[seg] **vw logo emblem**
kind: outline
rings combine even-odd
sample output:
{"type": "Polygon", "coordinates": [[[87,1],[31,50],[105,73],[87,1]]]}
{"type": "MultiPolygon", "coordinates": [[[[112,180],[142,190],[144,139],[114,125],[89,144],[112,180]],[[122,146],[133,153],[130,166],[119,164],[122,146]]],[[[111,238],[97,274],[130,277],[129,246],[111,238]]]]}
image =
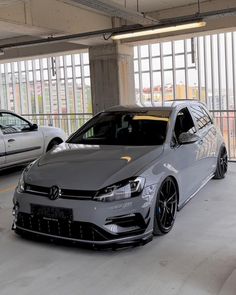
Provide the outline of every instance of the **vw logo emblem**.
{"type": "Polygon", "coordinates": [[[49,198],[50,200],[54,200],[58,199],[61,195],[61,189],[57,186],[52,186],[50,189],[49,194],[49,198]]]}

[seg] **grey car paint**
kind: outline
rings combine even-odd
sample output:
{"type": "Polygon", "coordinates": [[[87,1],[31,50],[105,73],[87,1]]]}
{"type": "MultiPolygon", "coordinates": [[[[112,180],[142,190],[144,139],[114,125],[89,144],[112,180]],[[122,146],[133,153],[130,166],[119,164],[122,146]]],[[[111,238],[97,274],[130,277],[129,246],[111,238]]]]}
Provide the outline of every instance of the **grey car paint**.
{"type": "MultiPolygon", "coordinates": [[[[38,127],[37,129],[18,132],[16,131],[9,132],[4,134],[0,127],[0,169],[15,165],[22,163],[29,162],[39,157],[44,153],[45,153],[50,141],[56,138],[63,142],[66,138],[64,131],[58,128],[50,127],[38,127]]],[[[12,112],[8,111],[0,110],[0,114],[4,113],[18,120],[22,120],[27,124],[33,126],[30,122],[17,115],[12,112]]]]}
{"type": "Polygon", "coordinates": [[[53,185],[57,185],[62,188],[86,190],[98,190],[109,185],[139,174],[143,170],[151,163],[156,160],[163,151],[163,147],[152,147],[154,146],[146,147],[142,146],[138,147],[112,146],[91,146],[63,143],[39,159],[36,165],[31,168],[30,172],[25,179],[26,183],[30,183],[48,187],[53,185]],[[130,157],[132,159],[129,163],[126,159],[121,158],[126,156],[130,157]],[[71,175],[68,178],[64,175],[71,175]]]}
{"type": "MultiPolygon", "coordinates": [[[[141,234],[122,237],[118,236],[104,241],[77,239],[65,237],[60,238],[95,244],[122,243],[152,236],[154,220],[154,215],[157,193],[164,179],[170,176],[174,178],[178,184],[179,198],[178,207],[180,208],[198,192],[214,175],[216,168],[219,150],[224,141],[218,129],[212,124],[204,130],[204,134],[198,128],[193,116],[199,140],[191,144],[172,146],[173,132],[177,114],[182,109],[187,107],[190,111],[191,102],[176,102],[167,104],[167,106],[155,109],[171,111],[166,139],[162,146],[141,146],[137,147],[121,146],[100,146],[63,143],[39,159],[25,174],[25,182],[36,186],[51,187],[55,185],[66,189],[86,191],[95,191],[133,176],[141,176],[146,180],[144,189],[140,195],[129,199],[111,202],[99,202],[89,199],[58,198],[52,201],[47,196],[28,192],[21,193],[16,189],[14,196],[14,204],[18,204],[17,210],[31,215],[31,204],[35,204],[52,207],[73,209],[73,220],[94,224],[109,234],[114,234],[113,228],[107,225],[107,220],[112,217],[140,213],[146,225],[145,231],[141,234]],[[146,188],[154,187],[155,193],[151,196],[146,193],[146,188]]],[[[141,108],[133,107],[117,107],[109,110],[115,112],[121,110],[136,110],[141,108]]],[[[35,233],[35,231],[21,227],[22,231],[35,233]]],[[[51,235],[36,231],[40,235],[51,235]]],[[[18,224],[14,222],[14,229],[18,224]]],[[[143,108],[147,110],[156,108],[143,108]]]]}

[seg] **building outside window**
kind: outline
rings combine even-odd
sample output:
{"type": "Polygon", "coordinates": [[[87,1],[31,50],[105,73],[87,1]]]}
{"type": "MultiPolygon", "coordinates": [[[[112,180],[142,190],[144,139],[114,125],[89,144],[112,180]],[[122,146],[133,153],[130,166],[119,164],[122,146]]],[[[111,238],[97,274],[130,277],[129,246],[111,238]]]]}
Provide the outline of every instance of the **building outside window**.
{"type": "Polygon", "coordinates": [[[89,61],[88,52],[69,54],[61,56],[51,57],[43,57],[39,59],[26,60],[3,64],[0,65],[0,108],[10,110],[23,115],[27,118],[41,124],[51,125],[61,127],[69,134],[75,130],[91,117],[92,110],[91,91],[90,82],[89,61]]]}
{"type": "Polygon", "coordinates": [[[235,119],[236,109],[236,32],[230,32],[217,34],[202,36],[196,38],[159,43],[142,45],[134,47],[135,94],[137,103],[144,105],[158,105],[167,100],[182,99],[196,99],[206,103],[222,132],[228,148],[230,159],[236,160],[236,123],[235,119]]]}

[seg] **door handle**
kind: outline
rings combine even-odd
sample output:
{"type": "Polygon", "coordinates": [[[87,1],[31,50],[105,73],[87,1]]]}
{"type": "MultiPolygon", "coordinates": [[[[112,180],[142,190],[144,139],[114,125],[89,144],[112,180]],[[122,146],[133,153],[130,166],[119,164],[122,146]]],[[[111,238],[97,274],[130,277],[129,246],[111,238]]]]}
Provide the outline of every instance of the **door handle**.
{"type": "Polygon", "coordinates": [[[14,142],[16,140],[14,139],[10,139],[8,140],[9,144],[10,142],[14,142]]]}

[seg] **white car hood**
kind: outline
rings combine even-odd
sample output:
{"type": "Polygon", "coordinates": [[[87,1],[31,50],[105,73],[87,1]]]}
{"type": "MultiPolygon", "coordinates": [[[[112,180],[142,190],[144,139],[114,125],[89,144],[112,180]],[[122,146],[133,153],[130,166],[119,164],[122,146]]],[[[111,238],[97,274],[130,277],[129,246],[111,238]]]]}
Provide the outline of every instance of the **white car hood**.
{"type": "Polygon", "coordinates": [[[97,190],[133,176],[138,176],[138,173],[159,157],[163,150],[163,146],[142,146],[138,147],[116,146],[102,146],[74,144],[63,143],[52,150],[40,158],[31,168],[25,179],[26,183],[41,186],[50,187],[53,185],[57,185],[62,188],[66,189],[89,190],[97,190]]]}

